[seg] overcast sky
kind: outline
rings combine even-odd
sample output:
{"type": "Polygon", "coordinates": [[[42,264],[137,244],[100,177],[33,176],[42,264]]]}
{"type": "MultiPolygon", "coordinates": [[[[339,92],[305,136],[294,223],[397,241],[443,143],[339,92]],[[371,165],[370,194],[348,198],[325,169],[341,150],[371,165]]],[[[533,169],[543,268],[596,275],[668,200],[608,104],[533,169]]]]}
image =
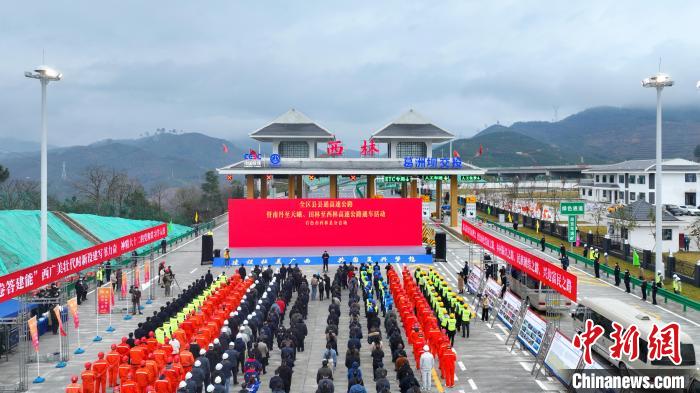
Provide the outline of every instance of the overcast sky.
{"type": "Polygon", "coordinates": [[[669,105],[700,105],[700,95],[694,85],[700,77],[700,1],[495,1],[377,1],[335,2],[250,1],[243,4],[230,1],[118,1],[43,2],[32,7],[18,1],[2,5],[0,20],[0,137],[39,140],[40,83],[23,77],[23,72],[42,62],[42,49],[46,50],[46,62],[64,72],[64,80],[49,86],[50,143],[56,145],[83,144],[106,138],[134,137],[161,127],[203,132],[228,139],[241,138],[292,107],[299,109],[352,145],[411,107],[456,135],[469,136],[488,123],[553,119],[553,106],[559,106],[559,118],[598,105],[631,106],[654,105],[654,93],[640,88],[640,80],[657,71],[659,57],[663,57],[663,70],[671,74],[678,83],[664,95],[669,105]]]}

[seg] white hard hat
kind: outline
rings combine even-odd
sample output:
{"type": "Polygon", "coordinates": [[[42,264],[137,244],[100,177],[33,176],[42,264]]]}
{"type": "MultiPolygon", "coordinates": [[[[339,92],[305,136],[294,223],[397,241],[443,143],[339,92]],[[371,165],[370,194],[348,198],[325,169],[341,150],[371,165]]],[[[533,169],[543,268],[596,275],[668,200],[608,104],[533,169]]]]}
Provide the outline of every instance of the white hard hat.
{"type": "MultiPolygon", "coordinates": [[[[178,386],[180,388],[184,388],[186,387],[186,383],[185,381],[181,381],[178,386]]],[[[190,373],[187,374],[191,375],[190,373]]]]}
{"type": "Polygon", "coordinates": [[[200,360],[196,360],[194,364],[195,367],[199,367],[201,366],[201,362],[200,360]]]}
{"type": "Polygon", "coordinates": [[[425,351],[429,351],[430,349],[431,348],[427,345],[424,345],[423,350],[425,351]]]}
{"type": "MultiPolygon", "coordinates": [[[[228,353],[224,353],[222,356],[222,359],[227,360],[229,357],[228,353]]],[[[231,345],[232,344],[234,343],[230,343],[230,347],[231,345]]]]}
{"type": "Polygon", "coordinates": [[[200,349],[199,354],[201,355],[205,355],[206,353],[205,349],[200,349]]]}
{"type": "Polygon", "coordinates": [[[209,386],[208,384],[206,391],[209,393],[213,392],[215,389],[213,385],[211,383],[209,386]]]}
{"type": "MultiPolygon", "coordinates": [[[[217,376],[214,381],[217,384],[221,384],[222,382],[221,377],[219,376],[217,376]]],[[[219,368],[216,369],[219,370],[219,368]]]]}
{"type": "Polygon", "coordinates": [[[191,372],[187,372],[186,377],[186,379],[191,379],[192,377],[192,376],[191,372]]]}
{"type": "Polygon", "coordinates": [[[218,363],[215,367],[216,370],[221,370],[223,367],[221,363],[218,363]]]}

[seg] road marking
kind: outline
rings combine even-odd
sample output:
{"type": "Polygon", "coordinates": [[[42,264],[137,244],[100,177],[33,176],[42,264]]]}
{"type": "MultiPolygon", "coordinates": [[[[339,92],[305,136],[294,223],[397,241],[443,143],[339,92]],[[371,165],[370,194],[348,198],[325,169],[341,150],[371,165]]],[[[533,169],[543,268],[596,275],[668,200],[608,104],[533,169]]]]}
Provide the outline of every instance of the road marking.
{"type": "Polygon", "coordinates": [[[466,369],[466,368],[463,362],[459,360],[458,365],[460,367],[461,371],[465,371],[466,369]]]}
{"type": "Polygon", "coordinates": [[[497,326],[504,334],[509,334],[509,333],[506,328],[499,324],[495,326],[497,326]]]}
{"type": "Polygon", "coordinates": [[[455,375],[454,378],[455,381],[459,381],[459,379],[457,375],[455,375]]]}
{"type": "Polygon", "coordinates": [[[532,368],[529,363],[521,361],[521,362],[518,363],[523,367],[523,369],[529,372],[532,371],[532,368]]]}
{"type": "Polygon", "coordinates": [[[542,381],[536,380],[534,381],[539,385],[541,389],[547,391],[545,390],[549,390],[550,389],[541,382],[542,381]]]}
{"type": "Polygon", "coordinates": [[[432,373],[432,378],[437,390],[438,390],[439,393],[444,393],[444,389],[435,369],[436,368],[433,368],[432,373]]]}
{"type": "Polygon", "coordinates": [[[477,386],[474,381],[474,380],[470,378],[468,381],[469,384],[472,389],[473,390],[477,390],[477,386]]]}
{"type": "Polygon", "coordinates": [[[552,380],[553,382],[553,378],[551,377],[547,377],[547,380],[551,382],[552,380]]]}
{"type": "Polygon", "coordinates": [[[189,272],[189,274],[193,274],[198,268],[195,268],[189,272]]]}
{"type": "Polygon", "coordinates": [[[503,337],[500,337],[502,336],[498,333],[494,333],[495,336],[502,342],[504,342],[505,341],[503,337]]]}
{"type": "MultiPolygon", "coordinates": [[[[659,305],[655,306],[687,322],[692,324],[697,327],[700,327],[700,323],[695,322],[678,314],[659,305]]],[[[528,246],[526,243],[523,243],[519,240],[512,238],[508,236],[505,236],[506,239],[511,240],[520,245],[520,249],[529,249],[539,251],[539,249],[528,246]]],[[[574,266],[570,266],[570,267],[591,277],[595,278],[593,274],[574,266]]],[[[460,242],[466,245],[470,245],[458,237],[448,230],[446,232],[455,239],[460,242]]],[[[604,280],[596,279],[596,280],[614,288],[622,289],[613,284],[604,280]]],[[[502,234],[498,232],[491,229],[486,229],[493,235],[498,237],[503,238],[502,234]]],[[[630,295],[634,296],[635,298],[640,299],[640,297],[636,295],[630,293],[630,295]]],[[[545,253],[545,254],[549,259],[550,255],[545,253]]],[[[548,260],[548,262],[552,262],[548,260]]]]}

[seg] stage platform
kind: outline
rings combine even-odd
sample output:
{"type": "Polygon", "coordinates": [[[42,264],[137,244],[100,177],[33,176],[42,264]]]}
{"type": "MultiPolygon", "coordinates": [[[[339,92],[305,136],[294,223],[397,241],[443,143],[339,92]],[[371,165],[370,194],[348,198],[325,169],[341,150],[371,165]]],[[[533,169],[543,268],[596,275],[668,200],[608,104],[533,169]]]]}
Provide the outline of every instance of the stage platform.
{"type": "MultiPolygon", "coordinates": [[[[358,264],[363,262],[396,263],[410,263],[429,264],[433,262],[433,256],[428,254],[422,246],[405,246],[399,247],[393,246],[389,247],[383,246],[357,246],[355,247],[335,247],[331,248],[315,247],[251,248],[230,248],[230,265],[234,266],[247,265],[280,265],[284,264],[315,265],[323,265],[321,256],[325,250],[330,254],[329,264],[336,265],[346,262],[358,264]]],[[[224,257],[214,258],[213,266],[218,267],[224,266],[224,257]]],[[[222,257],[225,250],[221,250],[222,257]]]]}

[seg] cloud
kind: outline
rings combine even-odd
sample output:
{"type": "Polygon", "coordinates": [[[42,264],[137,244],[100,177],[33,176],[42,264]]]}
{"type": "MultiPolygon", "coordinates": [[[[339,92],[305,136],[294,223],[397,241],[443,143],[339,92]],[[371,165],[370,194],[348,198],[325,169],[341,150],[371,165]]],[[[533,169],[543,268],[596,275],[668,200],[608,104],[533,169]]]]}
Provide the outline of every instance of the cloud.
{"type": "Polygon", "coordinates": [[[596,105],[638,106],[654,104],[653,94],[640,88],[638,81],[656,71],[659,57],[663,57],[663,69],[671,73],[678,84],[664,94],[668,105],[694,105],[700,98],[694,88],[700,58],[695,17],[700,9],[700,3],[689,1],[668,5],[662,18],[649,17],[657,3],[632,1],[571,3],[551,1],[439,2],[402,1],[341,3],[333,2],[304,3],[276,2],[234,3],[219,0],[202,4],[182,2],[123,2],[99,3],[80,1],[66,5],[50,3],[38,9],[6,4],[0,19],[0,51],[6,55],[0,67],[0,135],[38,139],[39,85],[22,77],[22,72],[40,62],[42,48],[46,49],[47,61],[63,71],[66,79],[49,87],[50,143],[65,145],[89,143],[98,139],[131,137],[161,127],[200,131],[227,138],[241,138],[291,107],[297,107],[353,145],[412,107],[448,130],[467,137],[485,124],[552,118],[553,106],[559,106],[559,117],[596,105]]]}

